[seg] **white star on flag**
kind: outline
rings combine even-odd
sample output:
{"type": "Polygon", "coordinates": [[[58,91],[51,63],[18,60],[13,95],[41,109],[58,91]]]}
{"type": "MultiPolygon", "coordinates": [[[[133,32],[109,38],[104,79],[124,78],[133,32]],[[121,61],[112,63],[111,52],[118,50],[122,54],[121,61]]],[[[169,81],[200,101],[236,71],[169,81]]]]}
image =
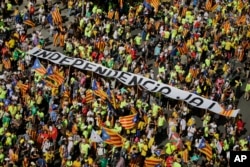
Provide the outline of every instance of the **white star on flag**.
{"type": "Polygon", "coordinates": [[[95,130],[92,130],[90,138],[91,141],[94,142],[98,143],[103,142],[102,137],[101,139],[100,134],[99,136],[95,130]]]}

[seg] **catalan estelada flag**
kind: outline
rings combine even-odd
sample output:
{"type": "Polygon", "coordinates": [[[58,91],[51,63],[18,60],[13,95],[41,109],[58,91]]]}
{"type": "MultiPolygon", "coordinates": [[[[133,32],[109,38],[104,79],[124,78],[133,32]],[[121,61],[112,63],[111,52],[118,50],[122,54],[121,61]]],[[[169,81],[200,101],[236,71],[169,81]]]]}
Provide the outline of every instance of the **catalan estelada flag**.
{"type": "Polygon", "coordinates": [[[213,154],[212,149],[212,147],[206,142],[204,138],[203,137],[200,141],[198,148],[198,150],[202,153],[206,155],[207,159],[210,159],[208,160],[212,159],[213,154]]]}
{"type": "Polygon", "coordinates": [[[93,90],[95,95],[101,98],[101,100],[105,101],[108,97],[107,93],[102,90],[102,89],[98,87],[96,80],[94,78],[92,85],[92,90],[93,90]]]}
{"type": "Polygon", "coordinates": [[[21,91],[22,94],[25,94],[27,91],[29,87],[29,85],[21,83],[22,82],[18,82],[17,85],[21,91]]]}
{"type": "Polygon", "coordinates": [[[51,80],[48,79],[50,78],[46,78],[42,80],[45,82],[45,85],[51,88],[58,88],[59,86],[59,85],[51,80]]]}
{"type": "Polygon", "coordinates": [[[92,103],[94,99],[92,90],[87,90],[86,93],[86,103],[92,103]]]}
{"type": "Polygon", "coordinates": [[[57,83],[55,84],[59,86],[62,85],[64,81],[64,77],[62,76],[57,72],[53,71],[53,69],[51,65],[47,68],[46,76],[48,76],[46,77],[53,81],[57,83]]]}
{"type": "Polygon", "coordinates": [[[178,52],[182,55],[189,53],[188,52],[188,48],[186,44],[187,43],[183,43],[183,44],[180,45],[182,46],[177,47],[178,52]]]}
{"type": "Polygon", "coordinates": [[[154,167],[162,165],[163,160],[159,158],[155,157],[148,157],[150,158],[146,158],[144,162],[145,167],[154,167]]]}
{"type": "Polygon", "coordinates": [[[160,1],[158,0],[146,0],[147,4],[148,2],[153,8],[154,6],[154,10],[157,11],[158,11],[159,5],[160,5],[160,1]]]}
{"type": "Polygon", "coordinates": [[[58,25],[62,23],[62,18],[58,8],[55,8],[52,12],[52,14],[53,22],[58,25]]]}
{"type": "Polygon", "coordinates": [[[40,75],[44,75],[48,72],[47,71],[44,67],[40,62],[38,58],[37,57],[32,67],[33,70],[40,75]]]}
{"type": "Polygon", "coordinates": [[[102,131],[102,132],[101,136],[103,141],[108,144],[112,145],[116,147],[122,147],[123,145],[123,140],[122,136],[121,136],[116,132],[108,128],[104,128],[103,126],[102,131]]]}
{"type": "Polygon", "coordinates": [[[28,19],[28,20],[23,21],[24,24],[30,26],[31,27],[35,27],[36,26],[34,22],[33,21],[28,19]]]}
{"type": "Polygon", "coordinates": [[[116,102],[116,99],[113,92],[110,91],[110,88],[108,88],[106,92],[106,93],[108,100],[108,105],[110,110],[111,108],[110,103],[115,110],[116,108],[117,110],[118,106],[116,102]]]}
{"type": "Polygon", "coordinates": [[[106,91],[105,93],[102,89],[98,89],[94,91],[94,94],[99,97],[100,97],[102,101],[105,101],[108,97],[106,93],[106,91]]]}
{"type": "Polygon", "coordinates": [[[121,124],[121,126],[128,130],[134,128],[138,119],[137,118],[137,114],[133,114],[131,115],[119,117],[119,121],[121,124]]]}

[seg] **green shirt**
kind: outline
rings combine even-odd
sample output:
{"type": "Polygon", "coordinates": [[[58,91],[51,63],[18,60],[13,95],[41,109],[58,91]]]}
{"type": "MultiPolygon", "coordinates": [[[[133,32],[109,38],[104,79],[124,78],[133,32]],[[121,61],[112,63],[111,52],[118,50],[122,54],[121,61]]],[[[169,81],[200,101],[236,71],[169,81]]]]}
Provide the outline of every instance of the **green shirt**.
{"type": "Polygon", "coordinates": [[[100,167],[106,167],[108,164],[108,159],[106,158],[101,158],[100,161],[100,167]]]}

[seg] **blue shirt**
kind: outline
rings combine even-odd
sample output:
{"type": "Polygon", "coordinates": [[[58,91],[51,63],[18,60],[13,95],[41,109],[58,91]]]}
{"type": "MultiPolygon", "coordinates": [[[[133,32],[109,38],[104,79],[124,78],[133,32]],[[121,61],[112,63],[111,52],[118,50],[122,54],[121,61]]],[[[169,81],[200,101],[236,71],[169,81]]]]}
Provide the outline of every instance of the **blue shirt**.
{"type": "Polygon", "coordinates": [[[161,51],[161,48],[157,46],[156,46],[154,50],[154,54],[155,56],[159,56],[161,51]]]}
{"type": "Polygon", "coordinates": [[[57,118],[57,113],[55,111],[51,111],[50,113],[50,117],[53,122],[56,122],[57,118]]]}
{"type": "Polygon", "coordinates": [[[40,158],[37,160],[37,162],[38,166],[41,167],[46,167],[46,161],[44,159],[40,158]]]}

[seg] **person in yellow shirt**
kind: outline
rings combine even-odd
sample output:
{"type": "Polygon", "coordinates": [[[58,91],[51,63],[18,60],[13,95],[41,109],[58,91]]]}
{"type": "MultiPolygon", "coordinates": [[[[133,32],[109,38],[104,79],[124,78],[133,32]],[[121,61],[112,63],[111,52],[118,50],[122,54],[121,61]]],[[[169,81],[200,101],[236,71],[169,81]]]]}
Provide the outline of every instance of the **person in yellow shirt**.
{"type": "Polygon", "coordinates": [[[73,161],[72,167],[81,167],[81,162],[79,157],[77,157],[76,160],[73,161]]]}
{"type": "Polygon", "coordinates": [[[149,147],[148,149],[148,144],[146,140],[144,140],[141,146],[141,153],[142,161],[143,163],[147,155],[148,151],[149,147]]]}
{"type": "Polygon", "coordinates": [[[54,158],[54,152],[53,151],[49,151],[44,154],[45,160],[49,166],[53,164],[54,158]]]}

